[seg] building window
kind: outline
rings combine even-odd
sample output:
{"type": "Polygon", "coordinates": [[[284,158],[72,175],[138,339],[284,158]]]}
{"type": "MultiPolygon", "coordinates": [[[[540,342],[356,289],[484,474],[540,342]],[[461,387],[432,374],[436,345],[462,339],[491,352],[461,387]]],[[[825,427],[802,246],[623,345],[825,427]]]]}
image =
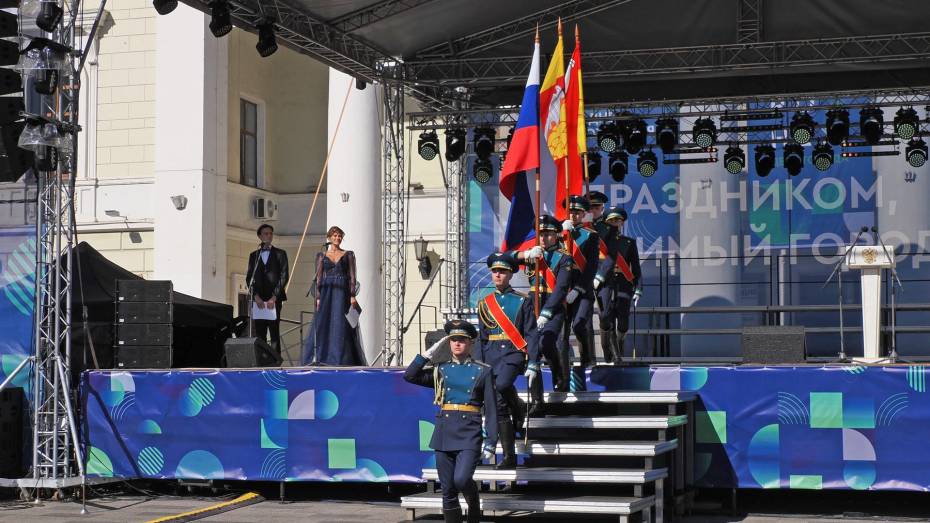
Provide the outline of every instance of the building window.
{"type": "Polygon", "coordinates": [[[261,123],[260,106],[253,102],[240,98],[240,183],[252,187],[259,187],[263,185],[261,149],[261,123]]]}

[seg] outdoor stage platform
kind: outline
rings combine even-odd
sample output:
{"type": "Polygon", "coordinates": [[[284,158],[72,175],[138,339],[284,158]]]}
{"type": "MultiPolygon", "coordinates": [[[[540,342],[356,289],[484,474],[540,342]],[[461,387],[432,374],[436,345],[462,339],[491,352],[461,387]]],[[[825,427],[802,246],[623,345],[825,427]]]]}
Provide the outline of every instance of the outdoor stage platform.
{"type": "MultiPolygon", "coordinates": [[[[432,390],[405,384],[399,368],[299,368],[242,370],[90,371],[82,379],[83,431],[89,477],[287,481],[322,481],[421,482],[423,470],[436,467],[428,445],[435,411],[432,390]]],[[[920,365],[866,366],[838,365],[770,366],[650,366],[598,367],[589,372],[589,391],[695,391],[698,396],[695,419],[694,476],[697,487],[811,489],[929,490],[930,486],[930,409],[926,381],[927,367],[920,365]]]]}

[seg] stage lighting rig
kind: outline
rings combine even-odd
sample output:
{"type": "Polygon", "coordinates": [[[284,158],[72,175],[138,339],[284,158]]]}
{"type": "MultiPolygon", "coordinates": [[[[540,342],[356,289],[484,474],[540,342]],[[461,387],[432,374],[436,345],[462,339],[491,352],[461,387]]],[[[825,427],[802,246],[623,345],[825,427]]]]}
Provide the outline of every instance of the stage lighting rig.
{"type": "Polygon", "coordinates": [[[275,34],[274,21],[270,19],[265,19],[264,21],[257,25],[258,31],[258,43],[256,44],[256,48],[260,56],[264,58],[272,55],[277,51],[278,47],[275,34]]]}
{"type": "Polygon", "coordinates": [[[819,142],[814,148],[812,154],[812,162],[816,169],[820,171],[826,171],[834,164],[834,152],[832,147],[830,144],[823,142],[819,142]]]}
{"type": "Polygon", "coordinates": [[[928,156],[928,147],[922,138],[912,138],[906,147],[906,158],[908,163],[913,167],[922,167],[927,162],[928,156]]]}
{"type": "Polygon", "coordinates": [[[648,127],[644,120],[638,119],[626,123],[621,130],[624,140],[626,151],[631,154],[637,154],[646,144],[648,127]]]}
{"type": "Polygon", "coordinates": [[[725,151],[724,158],[724,163],[727,171],[732,174],[739,174],[745,167],[746,163],[745,154],[739,146],[732,145],[725,151]]]}
{"type": "Polygon", "coordinates": [[[232,28],[230,8],[227,0],[217,0],[210,3],[211,19],[209,26],[211,32],[215,37],[219,38],[224,36],[231,32],[232,28]]]}
{"type": "Polygon", "coordinates": [[[708,148],[716,143],[717,135],[717,131],[716,126],[711,118],[700,118],[695,123],[693,129],[693,141],[699,146],[703,148],[708,148]]]}
{"type": "Polygon", "coordinates": [[[598,152],[589,152],[586,157],[587,165],[587,174],[589,182],[595,180],[601,173],[602,155],[598,152]]]}
{"type": "Polygon", "coordinates": [[[755,157],[754,161],[757,174],[762,177],[767,176],[771,172],[775,165],[775,148],[771,145],[764,144],[755,146],[755,157]]]}
{"type": "Polygon", "coordinates": [[[615,151],[608,156],[608,169],[610,174],[614,181],[619,182],[623,182],[628,172],[628,164],[629,158],[628,154],[622,151],[615,151]]]}
{"type": "Polygon", "coordinates": [[[797,144],[806,144],[810,142],[814,136],[816,123],[807,111],[795,113],[789,125],[791,137],[797,144]]]}
{"type": "Polygon", "coordinates": [[[655,126],[656,142],[664,154],[671,154],[678,144],[679,125],[677,119],[671,118],[664,118],[656,121],[655,126]]]}
{"type": "Polygon", "coordinates": [[[445,157],[447,161],[452,162],[458,161],[466,151],[467,130],[459,128],[456,129],[448,129],[445,133],[445,157]]]}
{"type": "Polygon", "coordinates": [[[783,163],[789,175],[794,176],[800,174],[804,164],[804,150],[801,145],[794,143],[789,143],[784,145],[783,158],[783,163]]]}
{"type": "Polygon", "coordinates": [[[494,129],[489,127],[481,127],[474,130],[473,139],[473,145],[475,154],[482,160],[488,160],[494,151],[495,145],[496,134],[494,129]]]}
{"type": "Polygon", "coordinates": [[[479,158],[475,160],[473,168],[473,176],[478,183],[483,184],[488,183],[493,176],[493,163],[488,159],[479,158]]]}
{"type": "Polygon", "coordinates": [[[159,15],[166,15],[172,12],[177,8],[178,4],[178,0],[153,0],[153,6],[156,11],[159,15]]]}
{"type": "Polygon", "coordinates": [[[869,144],[876,145],[882,137],[884,124],[883,117],[883,113],[881,109],[876,107],[867,107],[860,110],[859,119],[860,133],[866,140],[869,144]]]}
{"type": "Polygon", "coordinates": [[[610,154],[618,150],[622,145],[618,127],[615,122],[607,122],[600,125],[597,132],[597,142],[600,149],[606,153],[610,154]]]}
{"type": "Polygon", "coordinates": [[[900,138],[904,140],[909,140],[915,136],[919,130],[919,119],[916,111],[912,108],[902,108],[897,111],[893,122],[895,134],[900,138]]]}
{"type": "Polygon", "coordinates": [[[650,150],[645,150],[639,154],[637,162],[637,168],[641,176],[646,177],[651,177],[658,171],[658,161],[655,153],[650,150]]]}
{"type": "Polygon", "coordinates": [[[18,63],[15,68],[21,71],[26,78],[31,78],[34,90],[40,94],[49,95],[53,94],[57,88],[59,79],[62,75],[68,71],[68,56],[71,50],[62,44],[43,38],[32,38],[20,54],[18,63]]]}
{"type": "Polygon", "coordinates": [[[826,129],[827,141],[832,145],[837,146],[842,144],[849,136],[849,112],[845,109],[834,109],[826,112],[826,129]]]}
{"type": "Polygon", "coordinates": [[[418,144],[418,152],[422,159],[429,161],[435,158],[439,153],[439,140],[435,131],[425,131],[419,135],[418,144]]]}

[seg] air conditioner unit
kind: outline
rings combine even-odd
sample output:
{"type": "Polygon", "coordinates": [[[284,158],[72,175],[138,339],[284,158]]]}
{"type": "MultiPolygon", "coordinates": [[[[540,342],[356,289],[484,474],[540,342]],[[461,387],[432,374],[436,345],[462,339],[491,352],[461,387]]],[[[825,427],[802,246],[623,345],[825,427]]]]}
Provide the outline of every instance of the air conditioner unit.
{"type": "Polygon", "coordinates": [[[251,209],[253,218],[256,219],[269,221],[277,219],[277,213],[278,209],[277,204],[274,200],[259,197],[253,199],[251,209]]]}

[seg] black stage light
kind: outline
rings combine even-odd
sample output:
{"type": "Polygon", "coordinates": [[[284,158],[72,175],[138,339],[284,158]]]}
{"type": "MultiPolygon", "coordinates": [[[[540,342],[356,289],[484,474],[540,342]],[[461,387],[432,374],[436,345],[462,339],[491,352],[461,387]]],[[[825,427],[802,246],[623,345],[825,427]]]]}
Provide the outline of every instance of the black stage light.
{"type": "Polygon", "coordinates": [[[489,127],[483,127],[474,129],[473,140],[474,152],[481,160],[488,160],[494,151],[496,134],[495,135],[495,130],[489,127]]]}
{"type": "Polygon", "coordinates": [[[806,144],[810,142],[814,136],[816,123],[808,112],[797,112],[792,118],[789,126],[792,139],[799,144],[806,144]]]}
{"type": "Polygon", "coordinates": [[[603,151],[609,154],[619,149],[621,145],[618,127],[614,122],[605,122],[598,127],[597,138],[598,147],[603,151]]]}
{"type": "Polygon", "coordinates": [[[916,111],[912,108],[902,108],[898,110],[894,119],[894,126],[895,134],[900,138],[904,140],[909,140],[915,136],[919,129],[919,119],[916,111]]]}
{"type": "Polygon", "coordinates": [[[812,162],[818,171],[826,171],[834,164],[834,152],[832,147],[829,143],[819,142],[815,147],[812,153],[812,162]]]}
{"type": "Polygon", "coordinates": [[[641,151],[638,157],[637,164],[637,168],[641,176],[646,177],[651,177],[657,172],[658,166],[657,156],[651,150],[641,151]]]}
{"type": "Polygon", "coordinates": [[[219,38],[224,36],[231,32],[232,28],[231,17],[229,5],[225,0],[210,2],[209,6],[211,10],[211,20],[209,24],[210,31],[215,37],[219,38]]]}
{"type": "Polygon", "coordinates": [[[655,126],[656,142],[664,154],[671,154],[678,144],[678,137],[679,125],[677,119],[671,118],[664,118],[656,121],[655,126]]]}
{"type": "Polygon", "coordinates": [[[176,9],[178,5],[178,0],[153,0],[153,6],[158,14],[162,15],[166,15],[170,13],[176,9]]]}
{"type": "Polygon", "coordinates": [[[725,167],[728,172],[732,174],[739,174],[745,167],[746,163],[745,154],[739,146],[732,145],[725,151],[724,158],[725,167]]]}
{"type": "Polygon", "coordinates": [[[598,152],[591,152],[587,154],[587,174],[589,182],[595,180],[601,173],[602,155],[598,152]]]}
{"type": "Polygon", "coordinates": [[[849,112],[845,109],[835,109],[826,112],[826,129],[827,139],[830,144],[836,146],[840,145],[849,137],[849,112]]]}
{"type": "Polygon", "coordinates": [[[804,163],[804,151],[801,145],[794,143],[789,143],[784,145],[783,158],[783,163],[789,175],[794,176],[798,175],[802,170],[804,163]]]}
{"type": "Polygon", "coordinates": [[[628,164],[629,158],[628,154],[622,151],[615,151],[608,156],[608,169],[610,174],[614,181],[619,182],[623,181],[628,172],[628,164]]]}
{"type": "Polygon", "coordinates": [[[435,131],[425,131],[419,135],[418,144],[418,152],[422,159],[429,161],[435,158],[439,153],[439,140],[435,131]]]}
{"type": "Polygon", "coordinates": [[[860,128],[860,134],[865,138],[868,143],[873,145],[878,143],[883,133],[883,113],[881,109],[876,107],[867,107],[860,110],[860,120],[859,124],[860,128]]]}
{"type": "Polygon", "coordinates": [[[762,177],[767,176],[771,172],[775,165],[775,148],[771,145],[764,144],[755,146],[755,157],[754,161],[757,174],[762,177]]]}
{"type": "Polygon", "coordinates": [[[467,130],[459,128],[457,129],[448,129],[445,133],[445,157],[447,161],[452,162],[458,161],[465,152],[466,148],[467,130]]]}
{"type": "Polygon", "coordinates": [[[262,58],[270,56],[276,52],[278,48],[275,35],[274,22],[269,20],[267,20],[257,26],[259,33],[258,42],[255,47],[262,58]]]}
{"type": "MultiPolygon", "coordinates": [[[[38,16],[36,18],[36,25],[45,32],[53,32],[60,22],[63,15],[63,8],[59,6],[57,2],[51,1],[42,1],[40,4],[40,8],[38,16]]],[[[175,7],[177,4],[175,1],[175,7]]]]}
{"type": "Polygon", "coordinates": [[[716,127],[713,121],[709,118],[700,118],[695,123],[693,129],[693,141],[699,146],[706,149],[710,147],[716,143],[717,135],[716,127]]]}
{"type": "Polygon", "coordinates": [[[906,147],[906,159],[909,164],[914,167],[922,167],[927,162],[928,156],[928,145],[919,137],[910,140],[906,147]]]}
{"type": "Polygon", "coordinates": [[[473,176],[478,183],[484,184],[489,182],[493,176],[493,163],[488,159],[477,158],[475,161],[473,168],[473,176]]]}
{"type": "Polygon", "coordinates": [[[626,123],[621,131],[623,135],[626,151],[631,154],[636,154],[645,146],[647,138],[647,132],[648,128],[646,122],[640,119],[638,119],[626,123]]]}

